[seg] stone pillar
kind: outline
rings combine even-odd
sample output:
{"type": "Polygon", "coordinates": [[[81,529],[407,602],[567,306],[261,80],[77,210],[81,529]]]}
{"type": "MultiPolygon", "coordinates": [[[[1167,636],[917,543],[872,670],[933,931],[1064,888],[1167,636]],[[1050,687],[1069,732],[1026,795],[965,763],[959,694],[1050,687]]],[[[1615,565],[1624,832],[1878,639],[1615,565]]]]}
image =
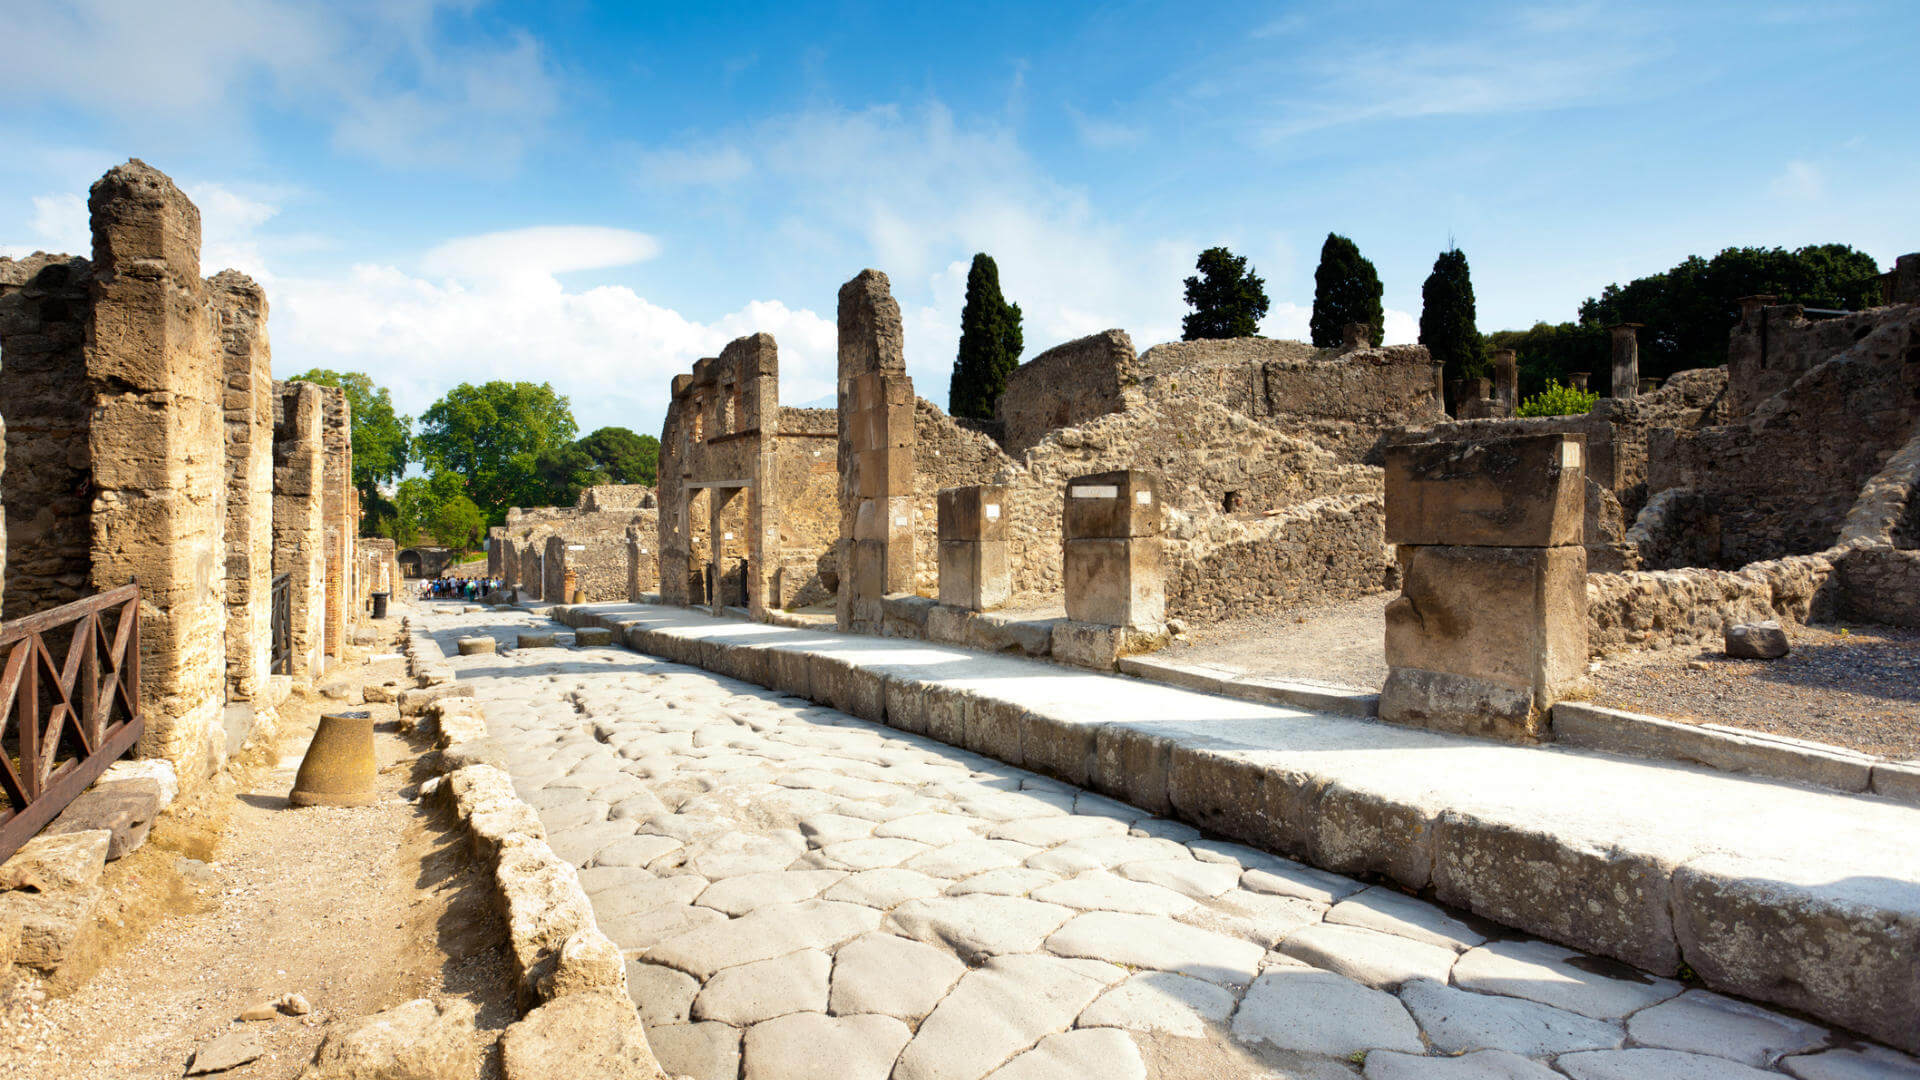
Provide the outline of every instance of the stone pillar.
{"type": "Polygon", "coordinates": [[[274,447],[274,391],[266,326],[268,307],[264,291],[247,276],[228,270],[209,280],[223,345],[227,515],[225,541],[226,593],[226,670],[228,699],[242,702],[262,702],[271,661],[271,582],[273,575],[274,447]]]}
{"type": "Polygon", "coordinates": [[[290,636],[290,674],[296,683],[311,685],[324,668],[325,532],[323,505],[324,455],[322,433],[322,387],[306,382],[275,382],[273,573],[289,575],[290,636]]]}
{"type": "Polygon", "coordinates": [[[1508,739],[1538,739],[1546,730],[1549,707],[1582,681],[1587,660],[1584,436],[1554,434],[1507,437],[1472,443],[1435,441],[1392,447],[1386,455],[1386,535],[1398,548],[1403,593],[1387,608],[1385,645],[1389,674],[1381,694],[1380,717],[1387,722],[1508,739]]]}
{"type": "Polygon", "coordinates": [[[1611,326],[1611,390],[1613,398],[1631,398],[1636,395],[1639,376],[1637,331],[1644,324],[1623,323],[1611,326]]]}
{"type": "Polygon", "coordinates": [[[836,546],[840,576],[836,621],[839,629],[879,634],[883,621],[880,600],[887,593],[912,591],[916,566],[914,551],[913,387],[904,365],[902,320],[885,274],[867,269],[841,288],[838,298],[840,538],[836,546]]]}
{"type": "Polygon", "coordinates": [[[1371,349],[1371,327],[1365,322],[1352,322],[1343,325],[1343,338],[1342,353],[1371,349]]]}
{"type": "Polygon", "coordinates": [[[1000,485],[978,485],[943,489],[938,493],[939,603],[977,611],[991,610],[1004,604],[1011,593],[1011,585],[1004,508],[1008,489],[1000,485]]]}
{"type": "Polygon", "coordinates": [[[1888,305],[1907,304],[1920,304],[1920,252],[1897,256],[1894,269],[1884,277],[1883,302],[1888,305]]]}
{"type": "Polygon", "coordinates": [[[1495,395],[1499,403],[1509,411],[1518,407],[1518,380],[1516,351],[1512,349],[1497,349],[1491,354],[1495,373],[1495,395]]]}
{"type": "Polygon", "coordinates": [[[358,527],[352,513],[352,467],[350,406],[343,390],[322,386],[323,488],[323,514],[327,532],[326,544],[325,655],[338,659],[345,655],[351,598],[351,546],[358,527]]]}
{"type": "Polygon", "coordinates": [[[706,599],[712,614],[716,616],[723,614],[725,608],[737,598],[730,596],[725,583],[729,560],[740,545],[738,540],[725,525],[726,510],[740,490],[733,488],[715,488],[710,490],[708,579],[710,583],[706,599]]]}
{"type": "Polygon", "coordinates": [[[94,232],[92,326],[86,342],[87,369],[95,391],[90,435],[93,481],[91,585],[101,592],[137,579],[142,589],[142,700],[146,721],[139,752],[172,760],[184,787],[208,776],[224,762],[225,576],[219,557],[226,492],[220,348],[206,284],[199,275],[200,216],[198,210],[165,175],[136,160],[115,168],[93,186],[89,205],[94,232]]]}
{"type": "Polygon", "coordinates": [[[1588,390],[1590,377],[1590,372],[1569,372],[1569,378],[1572,388],[1583,391],[1588,390]]]}
{"type": "Polygon", "coordinates": [[[1161,505],[1158,474],[1138,469],[1076,477],[1067,483],[1063,524],[1066,616],[1071,620],[1136,629],[1154,629],[1164,624],[1165,608],[1161,505]]]}
{"type": "Polygon", "coordinates": [[[506,560],[504,548],[506,540],[504,527],[490,527],[488,532],[487,551],[487,559],[488,563],[487,574],[489,578],[503,577],[506,560]]]}

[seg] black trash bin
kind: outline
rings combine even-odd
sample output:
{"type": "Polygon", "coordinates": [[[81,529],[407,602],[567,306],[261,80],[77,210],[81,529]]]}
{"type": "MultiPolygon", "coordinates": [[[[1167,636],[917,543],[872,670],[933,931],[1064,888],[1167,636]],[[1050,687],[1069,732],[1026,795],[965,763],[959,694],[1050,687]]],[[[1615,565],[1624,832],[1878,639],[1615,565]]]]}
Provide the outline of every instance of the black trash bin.
{"type": "Polygon", "coordinates": [[[384,619],[387,615],[387,611],[390,593],[385,591],[374,591],[369,594],[372,604],[371,618],[376,619],[384,619]]]}

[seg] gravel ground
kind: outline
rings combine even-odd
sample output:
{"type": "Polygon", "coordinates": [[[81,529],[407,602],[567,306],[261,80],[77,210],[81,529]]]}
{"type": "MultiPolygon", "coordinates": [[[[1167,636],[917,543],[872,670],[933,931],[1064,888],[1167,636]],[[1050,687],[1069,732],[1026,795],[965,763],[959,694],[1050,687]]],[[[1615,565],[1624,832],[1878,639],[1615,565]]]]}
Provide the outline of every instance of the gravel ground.
{"type": "Polygon", "coordinates": [[[1347,601],[1189,628],[1163,655],[1173,661],[1203,663],[1257,675],[1305,679],[1377,691],[1388,673],[1384,657],[1384,610],[1398,591],[1387,591],[1347,601]]]}
{"type": "Polygon", "coordinates": [[[1594,677],[1596,703],[1686,722],[1720,724],[1844,746],[1867,753],[1899,759],[1920,758],[1920,631],[1878,626],[1851,627],[1825,626],[1788,629],[1793,652],[1777,661],[1727,659],[1718,648],[1679,649],[1631,655],[1603,665],[1594,677]]]}

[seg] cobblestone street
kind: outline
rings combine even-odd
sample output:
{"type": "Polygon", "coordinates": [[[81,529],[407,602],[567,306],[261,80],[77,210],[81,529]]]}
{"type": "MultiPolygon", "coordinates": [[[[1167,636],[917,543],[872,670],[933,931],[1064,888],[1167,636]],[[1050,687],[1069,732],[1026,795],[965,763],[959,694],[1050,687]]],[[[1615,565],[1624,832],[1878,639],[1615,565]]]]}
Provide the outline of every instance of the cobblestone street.
{"type": "Polygon", "coordinates": [[[656,1055],[670,1074],[754,1080],[979,1080],[1261,1077],[1735,1078],[1785,1074],[1808,1079],[1920,1076],[1912,1060],[1801,1020],[1508,932],[1395,891],[1279,859],[1014,767],[735,680],[615,648],[511,648],[518,632],[552,625],[531,613],[426,605],[418,625],[439,640],[463,684],[473,684],[521,796],[537,808],[554,850],[577,866],[602,930],[619,945],[656,1055]],[[456,637],[494,635],[499,654],[454,657],[456,637]]]}

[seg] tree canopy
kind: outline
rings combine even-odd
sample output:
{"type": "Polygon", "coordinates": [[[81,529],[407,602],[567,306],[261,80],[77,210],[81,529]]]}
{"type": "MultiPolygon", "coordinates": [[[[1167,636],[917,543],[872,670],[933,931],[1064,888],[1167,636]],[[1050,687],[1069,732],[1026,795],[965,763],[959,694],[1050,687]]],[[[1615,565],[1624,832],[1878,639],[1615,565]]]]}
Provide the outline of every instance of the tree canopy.
{"type": "Polygon", "coordinates": [[[454,388],[421,415],[422,428],[415,442],[421,459],[431,473],[449,473],[463,480],[464,494],[478,506],[491,524],[503,521],[508,507],[547,504],[537,467],[542,454],[570,444],[577,431],[568,400],[546,383],[492,381],[478,386],[464,383],[454,388]]]}
{"type": "Polygon", "coordinates": [[[1227,247],[1217,246],[1201,251],[1196,261],[1197,275],[1187,277],[1184,282],[1185,301],[1193,310],[1183,317],[1183,340],[1213,339],[1254,336],[1258,333],[1260,320],[1268,313],[1270,301],[1264,289],[1264,280],[1249,267],[1245,257],[1234,255],[1227,247]]]}
{"type": "Polygon", "coordinates": [[[1579,307],[1579,321],[1598,329],[1625,322],[1640,323],[1640,370],[1643,375],[1665,377],[1677,371],[1724,364],[1730,330],[1737,321],[1739,296],[1774,294],[1780,303],[1799,303],[1809,307],[1854,310],[1879,304],[1879,269],[1872,257],[1845,244],[1824,244],[1796,248],[1728,247],[1709,259],[1693,255],[1667,271],[1608,286],[1579,307]]]}
{"type": "Polygon", "coordinates": [[[1344,328],[1349,323],[1364,323],[1370,327],[1371,341],[1382,342],[1384,330],[1383,288],[1374,265],[1362,256],[1352,239],[1329,232],[1315,274],[1315,294],[1310,320],[1311,343],[1316,347],[1335,348],[1343,343],[1344,328]]]}
{"type": "Polygon", "coordinates": [[[368,374],[316,368],[294,377],[292,381],[303,381],[343,389],[348,400],[354,465],[354,484],[365,494],[376,493],[380,484],[394,482],[404,473],[411,454],[412,419],[396,413],[388,389],[375,384],[368,374]]]}
{"type": "Polygon", "coordinates": [[[1017,366],[1024,346],[1020,305],[1005,302],[998,279],[997,263],[985,253],[976,253],[969,270],[959,347],[950,378],[949,413],[957,417],[991,420],[1008,377],[1017,366]]]}
{"type": "Polygon", "coordinates": [[[1476,323],[1475,299],[1467,258],[1456,247],[1440,253],[1422,289],[1423,304],[1420,319],[1420,343],[1426,346],[1434,359],[1443,363],[1446,381],[1478,375],[1484,366],[1483,345],[1476,323]]]}
{"type": "Polygon", "coordinates": [[[657,479],[659,440],[652,435],[638,434],[625,427],[610,426],[601,428],[579,439],[574,445],[594,462],[594,466],[605,478],[601,483],[654,485],[657,479]]]}

